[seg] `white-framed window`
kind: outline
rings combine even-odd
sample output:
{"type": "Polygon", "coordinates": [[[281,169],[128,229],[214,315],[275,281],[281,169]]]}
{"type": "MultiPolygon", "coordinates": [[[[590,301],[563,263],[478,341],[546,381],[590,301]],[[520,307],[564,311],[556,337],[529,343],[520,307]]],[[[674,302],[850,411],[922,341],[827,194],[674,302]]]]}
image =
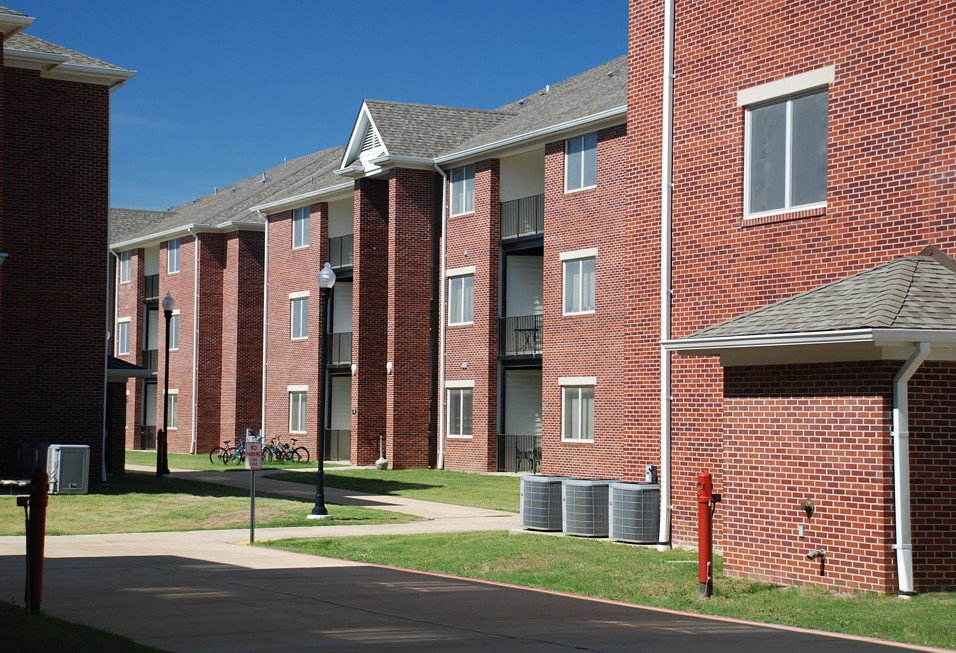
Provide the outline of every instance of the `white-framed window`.
{"type": "Polygon", "coordinates": [[[177,429],[178,415],[178,390],[171,389],[166,397],[167,405],[167,423],[169,431],[177,429]]]}
{"type": "Polygon", "coordinates": [[[473,381],[448,381],[446,385],[447,389],[447,432],[449,438],[470,438],[473,434],[473,381]]]}
{"type": "Polygon", "coordinates": [[[449,174],[451,189],[451,215],[458,215],[473,212],[475,204],[475,189],[474,182],[475,170],[474,165],[466,165],[451,170],[449,174]]]}
{"type": "Polygon", "coordinates": [[[474,318],[474,268],[463,268],[456,270],[448,270],[448,325],[462,325],[473,324],[474,318]]]}
{"type": "Polygon", "coordinates": [[[118,270],[120,283],[127,283],[131,282],[131,251],[124,251],[119,254],[118,258],[119,268],[118,270]]]}
{"type": "Polygon", "coordinates": [[[597,141],[597,132],[567,139],[565,143],[565,192],[568,192],[596,187],[597,141]]]}
{"type": "Polygon", "coordinates": [[[826,205],[827,175],[828,89],[823,88],[754,105],[747,107],[745,119],[745,215],[749,217],[822,207],[826,205]]]}
{"type": "Polygon", "coordinates": [[[116,355],[130,355],[130,336],[131,318],[125,317],[117,319],[115,344],[116,342],[116,355]]]}
{"type": "Polygon", "coordinates": [[[563,253],[559,256],[563,264],[563,315],[587,314],[593,313],[595,309],[595,277],[597,249],[589,249],[563,253]]]}
{"type": "Polygon", "coordinates": [[[171,316],[169,324],[169,347],[171,351],[179,349],[180,319],[180,309],[174,309],[171,316]]]}
{"type": "Polygon", "coordinates": [[[179,273],[180,269],[180,238],[169,240],[167,246],[167,274],[179,273]]]}
{"type": "Polygon", "coordinates": [[[292,249],[308,247],[310,240],[310,207],[300,207],[293,210],[292,227],[292,249]]]}
{"type": "Polygon", "coordinates": [[[291,340],[303,340],[308,338],[308,306],[310,291],[301,291],[289,294],[290,304],[291,340]]]}
{"type": "Polygon", "coordinates": [[[559,379],[559,384],[562,388],[562,441],[594,441],[594,389],[596,381],[595,377],[568,377],[559,379]]]}
{"type": "Polygon", "coordinates": [[[289,386],[289,433],[306,433],[307,397],[307,386],[289,386]]]}

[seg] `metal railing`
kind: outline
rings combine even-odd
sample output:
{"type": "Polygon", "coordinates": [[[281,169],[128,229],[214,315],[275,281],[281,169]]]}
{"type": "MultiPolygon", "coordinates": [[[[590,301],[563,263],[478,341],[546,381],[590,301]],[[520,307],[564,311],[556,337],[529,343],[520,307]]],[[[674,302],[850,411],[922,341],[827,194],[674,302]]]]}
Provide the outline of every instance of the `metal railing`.
{"type": "Polygon", "coordinates": [[[348,461],[350,458],[350,430],[327,429],[326,434],[326,460],[341,460],[348,461]]]}
{"type": "Polygon", "coordinates": [[[503,202],[500,206],[501,228],[501,240],[526,236],[541,235],[544,231],[544,194],[503,202]]]}
{"type": "Polygon", "coordinates": [[[156,449],[156,434],[157,426],[152,426],[142,425],[140,428],[140,449],[145,450],[156,449]]]}
{"type": "Polygon", "coordinates": [[[159,296],[159,274],[145,275],[144,294],[144,301],[149,301],[158,300],[159,296]]]}
{"type": "Polygon", "coordinates": [[[542,353],[543,347],[542,314],[534,315],[506,317],[499,319],[499,342],[501,355],[537,355],[542,353]]]}
{"type": "Polygon", "coordinates": [[[517,472],[522,471],[539,472],[542,454],[541,435],[498,434],[498,471],[517,472]]]}
{"type": "Polygon", "coordinates": [[[340,365],[351,364],[352,358],[352,332],[343,332],[341,333],[334,333],[330,334],[330,365],[340,365]]]}
{"type": "Polygon", "coordinates": [[[144,367],[155,372],[158,368],[158,350],[143,350],[143,367],[144,367]]]}
{"type": "Polygon", "coordinates": [[[353,250],[354,246],[354,233],[341,236],[335,237],[329,239],[329,260],[333,269],[344,268],[353,266],[354,258],[353,250]]]}

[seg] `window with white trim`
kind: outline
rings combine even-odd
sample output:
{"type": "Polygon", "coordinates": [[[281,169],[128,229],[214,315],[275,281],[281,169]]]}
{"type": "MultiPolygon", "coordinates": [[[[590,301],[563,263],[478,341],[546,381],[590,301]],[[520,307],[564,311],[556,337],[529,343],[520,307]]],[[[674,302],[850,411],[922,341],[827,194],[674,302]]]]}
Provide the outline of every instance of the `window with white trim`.
{"type": "Polygon", "coordinates": [[[180,269],[180,238],[169,240],[167,246],[167,274],[179,273],[180,269]]]}
{"type": "Polygon", "coordinates": [[[302,340],[308,338],[308,296],[290,297],[291,331],[291,340],[302,340]]]}
{"type": "Polygon", "coordinates": [[[167,425],[168,429],[173,430],[177,429],[178,417],[178,390],[170,390],[166,398],[167,403],[166,407],[167,411],[167,425]]]}
{"type": "Polygon", "coordinates": [[[473,433],[473,388],[469,387],[447,389],[448,431],[448,437],[471,437],[473,433]]]}
{"type": "Polygon", "coordinates": [[[310,239],[310,207],[302,207],[294,209],[292,223],[292,248],[298,248],[308,247],[310,239]]]}
{"type": "Polygon", "coordinates": [[[119,267],[119,283],[127,283],[131,282],[131,251],[120,252],[118,257],[119,267]]]}
{"type": "Polygon", "coordinates": [[[449,175],[451,190],[451,215],[458,215],[473,212],[475,203],[475,189],[474,182],[475,170],[474,165],[466,165],[451,170],[449,175]]]}
{"type": "Polygon", "coordinates": [[[594,441],[594,385],[568,385],[562,387],[562,440],[573,441],[594,441]]]}
{"type": "Polygon", "coordinates": [[[569,315],[593,313],[595,309],[595,280],[596,258],[592,256],[563,260],[563,315],[569,315]]]}
{"type": "Polygon", "coordinates": [[[169,328],[169,346],[170,350],[179,350],[180,319],[180,309],[175,309],[170,317],[169,328]]]}
{"type": "Polygon", "coordinates": [[[117,321],[116,334],[116,355],[130,355],[130,329],[131,323],[130,318],[121,318],[117,321]]]}
{"type": "Polygon", "coordinates": [[[747,107],[746,113],[745,198],[747,216],[751,217],[780,212],[800,210],[825,206],[827,185],[828,90],[824,88],[747,107]]]}
{"type": "Polygon", "coordinates": [[[448,281],[448,288],[449,292],[448,309],[449,313],[448,320],[448,325],[459,325],[472,324],[474,319],[473,313],[474,295],[474,274],[463,274],[462,275],[450,277],[448,281]]]}
{"type": "Polygon", "coordinates": [[[565,143],[565,191],[568,192],[596,187],[596,176],[597,132],[567,139],[565,143]]]}
{"type": "Polygon", "coordinates": [[[307,391],[289,391],[290,410],[289,433],[306,433],[306,419],[307,397],[307,391]]]}

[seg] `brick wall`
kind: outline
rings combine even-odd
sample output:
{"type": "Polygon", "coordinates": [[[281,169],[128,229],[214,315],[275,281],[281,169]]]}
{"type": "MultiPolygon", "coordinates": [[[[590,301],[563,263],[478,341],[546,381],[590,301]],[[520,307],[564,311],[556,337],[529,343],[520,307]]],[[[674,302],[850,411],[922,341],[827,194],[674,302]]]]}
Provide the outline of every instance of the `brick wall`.
{"type": "Polygon", "coordinates": [[[292,249],[292,211],[269,216],[269,264],[266,408],[266,432],[269,437],[280,436],[284,442],[295,436],[315,456],[317,444],[318,399],[321,386],[319,376],[319,350],[321,335],[320,297],[316,276],[327,258],[328,208],[327,202],[310,206],[309,247],[292,249]],[[308,302],[308,339],[291,341],[291,310],[289,292],[310,291],[308,302]],[[306,434],[289,434],[290,409],[288,388],[290,386],[308,386],[306,424],[306,434]]]}
{"type": "Polygon", "coordinates": [[[0,449],[22,442],[51,442],[91,445],[91,477],[99,479],[102,463],[105,352],[104,321],[107,292],[107,256],[109,93],[107,87],[40,78],[40,72],[2,67],[2,74],[2,182],[2,239],[0,251],[10,253],[0,270],[3,278],[0,319],[0,437],[0,449]]]}
{"type": "Polygon", "coordinates": [[[635,290],[628,265],[632,244],[620,236],[627,224],[626,175],[621,174],[625,159],[626,128],[622,125],[598,131],[596,188],[567,193],[564,189],[564,141],[547,144],[545,158],[545,226],[543,272],[544,291],[542,393],[542,473],[593,478],[625,478],[638,473],[643,480],[643,465],[656,459],[653,448],[635,440],[632,433],[638,426],[632,406],[635,388],[630,384],[632,335],[628,327],[627,297],[635,290]],[[594,442],[561,442],[562,398],[558,378],[576,376],[596,376],[594,392],[594,442]],[[594,314],[563,316],[563,266],[560,253],[596,247],[595,306],[594,314]]]}
{"type": "Polygon", "coordinates": [[[387,377],[385,368],[387,353],[387,306],[389,254],[388,250],[389,182],[383,179],[356,179],[354,206],[353,327],[352,360],[358,372],[352,379],[351,455],[353,464],[364,465],[372,464],[379,456],[379,437],[385,435],[385,420],[387,377]]]}
{"type": "MultiPolygon", "coordinates": [[[[433,436],[434,394],[431,370],[433,362],[431,349],[433,280],[435,273],[432,267],[432,241],[434,237],[434,216],[435,174],[431,171],[396,169],[391,171],[388,182],[387,331],[386,360],[393,364],[393,373],[387,376],[385,413],[386,455],[392,468],[427,467],[430,463],[430,441],[433,436]]],[[[369,316],[364,311],[360,318],[368,320],[369,316]]]]}
{"type": "Polygon", "coordinates": [[[110,382],[107,386],[107,400],[109,439],[109,454],[110,458],[108,466],[110,475],[121,475],[125,473],[125,460],[126,408],[126,382],[110,382]]]}
{"type": "Polygon", "coordinates": [[[208,451],[219,444],[223,421],[222,386],[225,380],[223,373],[222,342],[223,335],[220,326],[224,321],[224,307],[227,234],[207,233],[199,236],[199,284],[200,294],[197,341],[198,346],[196,426],[196,451],[208,451]]]}

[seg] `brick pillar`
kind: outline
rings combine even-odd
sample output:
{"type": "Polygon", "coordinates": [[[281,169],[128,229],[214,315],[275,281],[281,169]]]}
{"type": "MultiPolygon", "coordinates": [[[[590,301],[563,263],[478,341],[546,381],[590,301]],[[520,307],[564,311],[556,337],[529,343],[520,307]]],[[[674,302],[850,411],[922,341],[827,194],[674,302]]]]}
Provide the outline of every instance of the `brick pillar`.
{"type": "MultiPolygon", "coordinates": [[[[197,340],[198,350],[196,428],[197,452],[207,452],[220,443],[222,416],[222,402],[223,362],[222,357],[223,335],[218,326],[223,324],[224,277],[226,256],[226,235],[210,233],[201,235],[199,239],[199,300],[197,340]]],[[[189,433],[180,427],[176,442],[180,443],[177,449],[169,448],[178,451],[188,446],[189,433]]],[[[183,424],[182,416],[192,408],[183,401],[184,392],[180,391],[179,420],[183,424]]]]}
{"type": "Polygon", "coordinates": [[[432,171],[398,169],[392,171],[389,181],[387,351],[387,361],[393,364],[393,373],[387,376],[386,425],[386,455],[392,468],[425,467],[429,465],[430,439],[433,428],[432,414],[434,391],[432,384],[431,331],[433,268],[432,256],[435,180],[432,171]]]}
{"type": "Polygon", "coordinates": [[[352,362],[358,369],[352,383],[351,451],[352,463],[360,465],[372,464],[378,457],[378,438],[385,434],[386,382],[386,348],[388,273],[388,215],[389,181],[374,179],[358,179],[355,184],[354,221],[353,312],[353,333],[352,362]]]}
{"type": "Polygon", "coordinates": [[[500,165],[498,159],[492,159],[475,163],[475,222],[483,227],[477,232],[476,246],[469,257],[473,259],[477,270],[474,283],[474,327],[479,344],[473,355],[473,376],[475,383],[473,398],[474,439],[477,453],[484,468],[489,471],[497,470],[498,392],[498,353],[500,220],[500,165]]]}

